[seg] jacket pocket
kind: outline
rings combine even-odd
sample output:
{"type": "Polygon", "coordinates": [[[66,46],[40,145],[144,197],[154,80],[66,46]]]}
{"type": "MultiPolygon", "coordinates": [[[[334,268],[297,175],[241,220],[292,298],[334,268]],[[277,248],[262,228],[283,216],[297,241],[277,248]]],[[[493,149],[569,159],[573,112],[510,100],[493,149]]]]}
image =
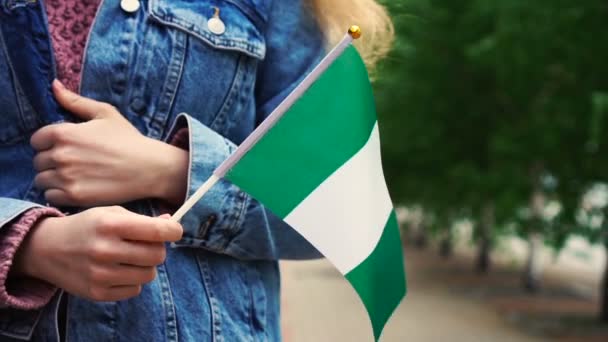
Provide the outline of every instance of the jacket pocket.
{"type": "Polygon", "coordinates": [[[150,0],[150,16],[160,22],[182,30],[216,48],[221,49],[239,51],[255,58],[264,59],[266,48],[264,38],[260,31],[264,21],[263,16],[252,5],[245,1],[233,0],[215,1],[157,0],[150,0]],[[215,16],[224,24],[224,30],[212,29],[213,25],[209,25],[209,20],[215,16]]]}
{"type": "Polygon", "coordinates": [[[44,16],[44,9],[40,1],[5,1],[6,5],[0,13],[0,146],[12,145],[27,140],[32,132],[44,125],[72,119],[59,106],[54,97],[51,90],[51,82],[56,77],[52,61],[52,49],[44,16]]]}
{"type": "Polygon", "coordinates": [[[28,127],[21,109],[17,92],[18,88],[15,83],[8,59],[5,53],[5,44],[0,35],[0,126],[0,146],[12,145],[26,138],[27,131],[33,127],[28,127]]]}
{"type": "Polygon", "coordinates": [[[263,33],[265,25],[262,2],[266,0],[241,0],[197,1],[177,0],[150,0],[149,17],[167,32],[173,31],[174,51],[178,51],[181,44],[184,51],[181,64],[180,83],[176,90],[170,117],[174,119],[177,114],[185,112],[216,131],[235,140],[241,138],[230,135],[232,130],[248,121],[245,115],[254,96],[257,63],[266,56],[266,43],[263,33]],[[180,36],[185,36],[183,45],[180,36]]]}

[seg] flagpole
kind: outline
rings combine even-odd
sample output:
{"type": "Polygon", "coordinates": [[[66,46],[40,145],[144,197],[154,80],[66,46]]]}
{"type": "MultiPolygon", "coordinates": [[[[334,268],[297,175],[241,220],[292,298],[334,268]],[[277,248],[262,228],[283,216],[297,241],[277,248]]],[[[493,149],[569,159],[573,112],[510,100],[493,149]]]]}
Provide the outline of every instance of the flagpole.
{"type": "Polygon", "coordinates": [[[214,185],[218,182],[220,178],[213,173],[209,178],[178,210],[174,213],[170,219],[173,221],[179,222],[183,217],[214,185]]]}
{"type": "Polygon", "coordinates": [[[174,221],[180,221],[187,212],[222,178],[226,175],[228,171],[234,167],[242,158],[284,115],[320,77],[345,50],[351,44],[354,39],[358,39],[361,35],[361,29],[357,26],[351,26],[348,32],[342,39],[321,61],[305,78],[277,107],[239,146],[219,167],[217,167],[209,179],[175,212],[171,218],[174,221]]]}

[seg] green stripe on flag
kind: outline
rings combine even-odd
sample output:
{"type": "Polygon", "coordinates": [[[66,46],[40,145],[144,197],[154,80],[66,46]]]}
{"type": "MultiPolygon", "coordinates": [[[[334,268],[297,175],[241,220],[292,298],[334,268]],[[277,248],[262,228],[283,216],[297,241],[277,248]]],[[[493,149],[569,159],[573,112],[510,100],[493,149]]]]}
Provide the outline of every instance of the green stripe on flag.
{"type": "Polygon", "coordinates": [[[346,277],[361,298],[369,314],[371,321],[376,341],[378,340],[384,326],[406,293],[407,287],[405,278],[402,249],[396,216],[394,210],[390,215],[382,235],[374,251],[361,264],[346,275],[346,277]]]}
{"type": "Polygon", "coordinates": [[[376,122],[374,102],[366,68],[355,48],[351,46],[340,56],[320,78],[268,133],[227,173],[226,178],[238,185],[243,190],[252,194],[275,214],[283,219],[320,184],[365,145],[376,122]],[[283,186],[286,182],[290,186],[283,186]]]}

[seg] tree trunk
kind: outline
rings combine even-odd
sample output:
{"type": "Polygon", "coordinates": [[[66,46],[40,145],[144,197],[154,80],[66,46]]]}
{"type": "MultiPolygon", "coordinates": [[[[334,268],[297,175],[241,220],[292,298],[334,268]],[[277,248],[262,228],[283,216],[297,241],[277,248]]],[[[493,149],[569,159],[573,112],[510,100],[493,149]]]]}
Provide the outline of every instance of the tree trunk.
{"type": "Polygon", "coordinates": [[[494,207],[492,203],[489,203],[483,206],[481,221],[480,219],[479,233],[478,252],[476,264],[476,272],[483,274],[487,274],[490,268],[491,264],[490,251],[491,253],[491,243],[492,231],[494,223],[494,207]]]}
{"type": "Polygon", "coordinates": [[[424,224],[419,224],[416,232],[416,236],[414,242],[415,246],[420,249],[426,249],[426,248],[428,244],[428,235],[427,230],[424,224]]]}
{"type": "MultiPolygon", "coordinates": [[[[604,324],[608,324],[608,260],[607,258],[604,272],[601,293],[601,304],[600,321],[604,324]]],[[[608,253],[608,239],[604,244],[607,255],[608,253]]]]}
{"type": "Polygon", "coordinates": [[[439,248],[439,253],[441,257],[445,259],[449,259],[452,256],[453,252],[453,247],[452,238],[449,236],[442,238],[439,248]]]}
{"type": "MultiPolygon", "coordinates": [[[[542,235],[539,231],[540,227],[534,226],[528,226],[528,254],[526,264],[523,275],[523,286],[526,291],[530,293],[536,293],[540,289],[542,272],[543,267],[541,257],[542,248],[543,246],[542,235]]],[[[542,224],[543,220],[543,214],[546,203],[546,196],[539,183],[538,178],[540,176],[536,176],[534,190],[532,193],[530,200],[530,209],[532,213],[533,221],[536,225],[542,224]]]]}
{"type": "Polygon", "coordinates": [[[529,235],[528,242],[528,255],[525,269],[523,277],[523,285],[525,290],[530,293],[536,293],[540,289],[542,273],[542,260],[541,256],[542,248],[542,235],[538,233],[533,233],[529,235]]]}
{"type": "Polygon", "coordinates": [[[491,263],[490,254],[490,250],[491,248],[489,238],[485,235],[480,238],[478,252],[476,268],[476,272],[483,274],[487,274],[490,268],[491,263]]]}

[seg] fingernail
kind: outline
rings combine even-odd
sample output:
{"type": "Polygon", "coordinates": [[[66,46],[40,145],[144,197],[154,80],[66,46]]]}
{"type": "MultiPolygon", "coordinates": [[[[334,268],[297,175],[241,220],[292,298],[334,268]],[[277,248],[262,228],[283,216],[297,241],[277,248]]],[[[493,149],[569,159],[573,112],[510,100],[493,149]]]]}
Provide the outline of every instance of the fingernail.
{"type": "Polygon", "coordinates": [[[160,215],[159,218],[166,219],[168,219],[172,216],[169,214],[162,214],[164,215],[160,215]]]}

